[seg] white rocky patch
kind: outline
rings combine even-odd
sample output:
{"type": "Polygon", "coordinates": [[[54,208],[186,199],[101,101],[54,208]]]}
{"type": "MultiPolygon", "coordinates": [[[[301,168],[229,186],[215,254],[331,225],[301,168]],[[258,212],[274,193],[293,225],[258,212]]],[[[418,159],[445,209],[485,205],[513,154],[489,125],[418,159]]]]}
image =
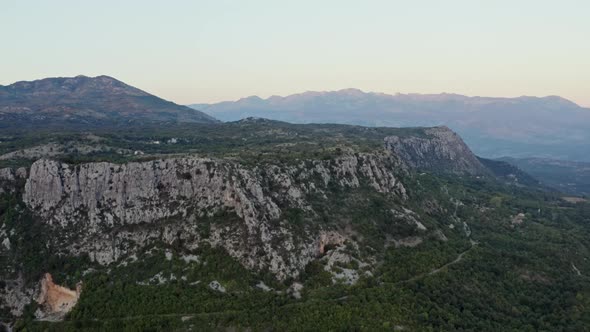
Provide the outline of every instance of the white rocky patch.
{"type": "Polygon", "coordinates": [[[256,287],[266,292],[272,291],[273,289],[266,285],[263,281],[259,281],[256,285],[256,287]]]}
{"type": "Polygon", "coordinates": [[[402,207],[401,211],[393,209],[390,210],[395,218],[403,219],[407,221],[408,223],[413,224],[415,225],[417,229],[422,231],[426,231],[427,229],[418,219],[419,216],[413,211],[402,207]]]}
{"type": "Polygon", "coordinates": [[[472,233],[470,228],[466,222],[463,222],[462,224],[464,232],[467,237],[469,237],[471,234],[472,233]]]}
{"type": "Polygon", "coordinates": [[[82,272],[82,276],[85,276],[90,274],[96,272],[96,269],[92,268],[89,268],[87,269],[82,272]]]}
{"type": "Polygon", "coordinates": [[[181,256],[181,259],[187,263],[193,262],[200,263],[200,259],[199,256],[190,254],[189,255],[185,255],[181,256]]]}
{"type": "Polygon", "coordinates": [[[8,309],[13,316],[22,316],[24,309],[24,307],[32,301],[33,295],[37,292],[38,288],[27,288],[22,277],[20,277],[14,280],[5,280],[6,284],[4,288],[0,290],[0,307],[8,309]]]}
{"type": "Polygon", "coordinates": [[[423,230],[424,231],[428,229],[421,223],[422,222],[416,220],[415,223],[416,227],[420,230],[423,230]]]}
{"type": "Polygon", "coordinates": [[[439,241],[446,242],[448,241],[448,239],[442,230],[438,229],[437,230],[433,232],[434,237],[436,237],[439,241]]]}
{"type": "Polygon", "coordinates": [[[301,299],[302,295],[301,296],[301,291],[302,291],[304,287],[301,283],[295,282],[288,288],[287,293],[292,295],[295,299],[301,299]]]}
{"type": "Polygon", "coordinates": [[[575,263],[571,263],[571,264],[573,271],[577,274],[575,275],[581,276],[582,274],[580,270],[573,264],[575,263]]]}
{"type": "Polygon", "coordinates": [[[523,223],[525,219],[525,214],[523,213],[518,213],[518,214],[512,217],[511,223],[514,227],[514,225],[519,225],[523,223]]]}
{"type": "Polygon", "coordinates": [[[354,261],[359,269],[363,268],[369,265],[353,257],[345,252],[345,248],[341,246],[327,253],[322,259],[326,263],[323,270],[330,272],[332,275],[332,280],[334,283],[341,282],[348,285],[352,285],[356,283],[360,276],[358,270],[337,266],[339,265],[348,264],[354,261]]]}
{"type": "Polygon", "coordinates": [[[209,288],[215,291],[222,292],[220,293],[225,293],[226,291],[226,290],[218,281],[214,280],[215,281],[211,281],[208,286],[209,286],[209,288]]]}
{"type": "Polygon", "coordinates": [[[6,238],[2,241],[2,245],[4,246],[6,250],[10,250],[11,248],[11,244],[9,239],[8,237],[6,238]]]}
{"type": "MultiPolygon", "coordinates": [[[[160,284],[164,284],[169,281],[168,280],[164,275],[164,272],[162,271],[160,272],[159,272],[148,280],[148,281],[141,282],[137,282],[137,284],[142,285],[148,285],[156,283],[162,285],[160,284]]],[[[172,273],[171,276],[173,276],[172,273]]]]}
{"type": "Polygon", "coordinates": [[[423,242],[423,238],[416,236],[412,236],[404,238],[397,240],[391,240],[393,241],[396,248],[401,247],[415,247],[419,245],[423,242]]]}

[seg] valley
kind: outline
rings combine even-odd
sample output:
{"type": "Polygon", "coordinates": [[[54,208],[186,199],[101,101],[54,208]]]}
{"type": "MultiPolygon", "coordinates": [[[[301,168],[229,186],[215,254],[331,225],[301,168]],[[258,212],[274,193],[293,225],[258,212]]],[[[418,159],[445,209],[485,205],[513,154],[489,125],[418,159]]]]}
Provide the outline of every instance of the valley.
{"type": "Polygon", "coordinates": [[[560,160],[537,158],[522,159],[505,157],[499,159],[516,166],[537,178],[542,180],[545,185],[553,188],[562,192],[580,196],[590,196],[590,163],[560,160]]]}

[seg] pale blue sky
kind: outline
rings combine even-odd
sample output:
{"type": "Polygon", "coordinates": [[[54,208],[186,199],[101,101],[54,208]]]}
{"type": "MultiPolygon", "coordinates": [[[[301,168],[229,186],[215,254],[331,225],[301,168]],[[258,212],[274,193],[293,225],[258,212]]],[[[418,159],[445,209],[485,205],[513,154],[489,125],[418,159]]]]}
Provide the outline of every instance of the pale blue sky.
{"type": "Polygon", "coordinates": [[[302,0],[284,1],[242,0],[190,1],[106,0],[96,1],[64,0],[26,1],[0,0],[0,85],[52,76],[109,75],[177,103],[208,102],[237,99],[249,95],[283,95],[311,90],[333,90],[352,87],[364,90],[391,93],[430,93],[449,92],[483,96],[560,95],[590,107],[590,0],[445,0],[390,1],[302,0]]]}

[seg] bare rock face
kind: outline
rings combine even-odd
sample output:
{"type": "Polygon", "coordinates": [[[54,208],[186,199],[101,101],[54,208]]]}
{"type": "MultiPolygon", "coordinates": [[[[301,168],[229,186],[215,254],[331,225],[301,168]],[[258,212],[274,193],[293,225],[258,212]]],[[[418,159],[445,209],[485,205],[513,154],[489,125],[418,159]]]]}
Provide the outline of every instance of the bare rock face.
{"type": "Polygon", "coordinates": [[[14,192],[16,188],[17,182],[27,179],[27,169],[23,167],[17,169],[5,168],[0,169],[0,194],[14,192]]]}
{"type": "Polygon", "coordinates": [[[444,126],[424,129],[425,137],[413,136],[408,137],[390,136],[385,138],[385,147],[401,158],[409,168],[434,172],[439,173],[449,173],[469,175],[482,175],[487,174],[487,170],[458,135],[448,128],[444,126]]]}
{"type": "Polygon", "coordinates": [[[0,180],[7,181],[14,181],[15,177],[15,175],[13,169],[9,168],[2,168],[4,169],[0,169],[0,180]]]}
{"type": "Polygon", "coordinates": [[[78,240],[64,248],[63,253],[69,255],[87,255],[93,260],[105,265],[130,255],[157,241],[181,243],[188,250],[197,249],[203,242],[223,248],[246,267],[255,270],[269,269],[279,280],[297,276],[303,267],[318,256],[324,246],[338,240],[337,235],[314,231],[296,235],[283,217],[283,208],[297,208],[315,215],[309,199],[311,194],[325,197],[328,186],[356,188],[365,182],[377,191],[406,199],[405,188],[393,173],[400,163],[391,153],[384,153],[347,155],[332,160],[308,160],[292,166],[265,165],[247,168],[233,161],[202,158],[188,158],[170,159],[120,165],[109,163],[90,163],[75,166],[45,159],[35,162],[31,167],[23,195],[23,202],[47,224],[73,233],[78,240]],[[215,219],[220,212],[234,217],[230,223],[208,225],[207,220],[215,219]],[[132,227],[132,225],[153,225],[149,227],[132,227]]]}
{"type": "Polygon", "coordinates": [[[46,273],[40,284],[40,290],[37,302],[40,306],[36,313],[36,317],[39,319],[48,320],[60,320],[75,306],[79,298],[82,288],[81,284],[77,285],[76,290],[72,290],[54,283],[51,274],[46,273]]]}
{"type": "MultiPolygon", "coordinates": [[[[374,190],[399,205],[389,211],[393,223],[404,222],[415,227],[415,236],[400,240],[390,239],[396,246],[415,246],[428,237],[421,236],[437,230],[421,219],[419,214],[406,208],[407,192],[399,177],[412,168],[472,175],[482,174],[485,170],[457,135],[446,128],[424,129],[420,137],[386,137],[384,149],[370,153],[344,152],[341,156],[327,160],[302,160],[287,165],[270,163],[248,166],[233,159],[186,157],[120,164],[101,162],[73,165],[48,159],[36,160],[29,169],[0,169],[0,192],[11,192],[21,199],[19,209],[25,206],[32,212],[35,223],[51,233],[43,245],[62,257],[82,256],[102,265],[121,264],[163,245],[167,250],[174,249],[166,258],[180,257],[197,260],[192,251],[204,246],[220,247],[249,270],[271,272],[279,280],[295,279],[312,260],[322,260],[334,283],[353,284],[377,264],[371,252],[361,250],[362,238],[354,236],[354,226],[347,220],[337,223],[313,222],[322,219],[324,199],[333,199],[335,194],[360,188],[358,196],[374,190]],[[292,223],[292,211],[297,215],[304,215],[304,222],[292,223]]],[[[5,288],[0,289],[0,307],[7,308],[16,316],[22,315],[24,307],[39,293],[38,302],[42,307],[36,315],[41,319],[60,319],[75,305],[81,289],[72,290],[56,285],[48,273],[38,286],[26,281],[13,270],[5,288]]],[[[10,240],[12,230],[5,225],[0,228],[0,256],[9,257],[18,242],[10,240]]],[[[289,292],[296,297],[300,296],[302,286],[294,282],[289,292]]],[[[160,283],[169,280],[159,273],[155,277],[160,283]]],[[[218,284],[211,284],[211,288],[221,290],[218,284]]]]}
{"type": "Polygon", "coordinates": [[[225,293],[226,291],[225,287],[224,287],[217,281],[215,280],[209,283],[209,288],[215,291],[222,292],[220,293],[225,293]]]}
{"type": "Polygon", "coordinates": [[[279,217],[280,212],[270,199],[264,196],[258,182],[245,189],[238,181],[238,177],[243,181],[251,181],[251,175],[232,165],[213,161],[209,159],[171,159],[144,163],[131,163],[124,165],[118,165],[106,163],[90,163],[76,167],[48,160],[40,160],[31,166],[31,176],[26,183],[24,201],[44,216],[50,217],[49,223],[56,222],[65,227],[87,210],[87,224],[95,231],[101,226],[108,226],[143,223],[150,223],[160,219],[177,215],[186,216],[189,208],[193,208],[204,214],[208,212],[213,213],[221,207],[231,208],[251,226],[259,220],[279,217]]]}
{"type": "Polygon", "coordinates": [[[335,247],[342,246],[346,240],[344,236],[336,232],[330,231],[332,232],[325,232],[321,233],[319,243],[318,251],[319,255],[323,255],[331,248],[335,247]]]}
{"type": "Polygon", "coordinates": [[[27,169],[23,167],[22,167],[15,170],[11,168],[4,168],[0,169],[0,181],[5,182],[11,182],[20,179],[26,179],[27,175],[27,169]]]}
{"type": "Polygon", "coordinates": [[[23,278],[20,275],[18,278],[11,280],[1,280],[6,284],[0,290],[0,308],[7,308],[13,316],[20,316],[23,314],[25,306],[30,303],[37,289],[33,288],[27,287],[23,278]]]}

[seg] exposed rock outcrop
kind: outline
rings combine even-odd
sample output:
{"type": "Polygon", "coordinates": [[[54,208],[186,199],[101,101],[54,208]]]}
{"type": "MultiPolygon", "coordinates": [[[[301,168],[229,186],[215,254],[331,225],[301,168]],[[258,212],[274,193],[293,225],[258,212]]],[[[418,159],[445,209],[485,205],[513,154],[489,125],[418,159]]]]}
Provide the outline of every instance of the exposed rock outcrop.
{"type": "Polygon", "coordinates": [[[22,316],[25,306],[30,303],[36,291],[36,289],[32,287],[26,287],[25,282],[21,275],[12,280],[1,280],[5,283],[1,289],[0,287],[0,308],[4,309],[5,307],[13,316],[22,316]]]}
{"type": "Polygon", "coordinates": [[[5,193],[10,193],[15,191],[17,184],[27,178],[27,169],[23,167],[16,169],[8,168],[4,168],[0,169],[0,194],[5,193]]]}
{"type": "MultiPolygon", "coordinates": [[[[74,165],[46,159],[36,160],[29,169],[0,169],[0,189],[10,190],[18,184],[17,194],[38,222],[53,234],[46,245],[54,253],[65,257],[85,256],[102,265],[122,264],[141,256],[144,250],[164,244],[167,260],[180,259],[198,262],[200,257],[189,254],[203,245],[221,248],[248,269],[273,273],[279,281],[296,278],[309,262],[321,259],[334,282],[353,284],[375,266],[375,250],[361,250],[362,236],[356,236],[350,220],[323,223],[306,221],[321,220],[324,201],[356,188],[362,188],[351,199],[362,201],[367,191],[380,193],[383,198],[392,199],[385,212],[394,227],[400,222],[413,227],[401,240],[390,239],[396,247],[420,245],[428,233],[436,232],[436,227],[406,206],[407,192],[400,179],[411,168],[471,175],[483,174],[485,169],[459,138],[447,128],[424,129],[422,137],[390,136],[385,139],[385,148],[371,153],[356,153],[346,149],[339,157],[323,160],[302,160],[291,163],[268,163],[249,166],[232,159],[185,157],[121,164],[98,162],[74,165]],[[294,210],[304,220],[296,225],[289,217],[294,210]]],[[[80,293],[54,284],[48,274],[42,281],[39,302],[43,307],[37,316],[44,319],[59,319],[74,306],[80,293]]],[[[19,296],[31,298],[36,289],[14,282],[1,292],[10,301],[0,298],[0,304],[9,306],[15,315],[20,315],[27,301],[17,301],[19,296]]],[[[9,239],[9,228],[0,230],[0,253],[10,251],[17,242],[9,239]]],[[[137,284],[168,282],[178,277],[163,271],[137,284]]],[[[300,296],[301,284],[293,284],[289,291],[295,297],[300,296]]],[[[440,231],[441,241],[446,239],[440,231]]]]}
{"type": "Polygon", "coordinates": [[[280,279],[296,276],[307,263],[315,258],[329,240],[322,233],[295,235],[282,217],[282,208],[296,208],[311,214],[315,213],[309,200],[311,195],[325,196],[329,186],[356,188],[366,183],[377,191],[397,196],[402,200],[406,198],[405,188],[395,175],[400,162],[393,154],[384,153],[345,155],[334,160],[309,160],[293,166],[262,165],[250,169],[232,161],[203,158],[181,158],[120,165],[108,163],[91,163],[74,166],[50,160],[39,160],[32,165],[23,196],[24,203],[48,224],[77,232],[78,242],[63,250],[65,254],[85,255],[102,264],[108,264],[128,255],[156,241],[168,243],[181,242],[186,249],[196,249],[203,242],[222,247],[248,268],[257,270],[268,269],[280,279]],[[205,236],[202,230],[211,218],[215,219],[218,213],[229,213],[241,221],[222,225],[211,224],[205,236]],[[150,224],[156,227],[130,227],[130,225],[150,224]]]}
{"type": "Polygon", "coordinates": [[[325,232],[320,235],[319,243],[318,252],[321,255],[325,254],[329,249],[343,245],[345,241],[345,237],[337,232],[325,232]]]}
{"type": "Polygon", "coordinates": [[[209,286],[209,288],[215,291],[222,292],[220,293],[225,293],[226,291],[225,287],[222,286],[218,281],[214,280],[215,281],[211,281],[208,286],[209,286]]]}
{"type": "Polygon", "coordinates": [[[413,136],[390,136],[385,138],[385,147],[401,158],[408,167],[415,169],[429,171],[439,173],[448,173],[472,175],[483,175],[489,172],[481,163],[459,136],[446,126],[423,129],[425,137],[413,136]]]}
{"type": "Polygon", "coordinates": [[[16,170],[11,168],[4,168],[0,169],[0,181],[4,181],[9,182],[14,181],[20,179],[26,179],[27,175],[27,169],[23,167],[21,167],[17,169],[16,170]]]}
{"type": "Polygon", "coordinates": [[[51,274],[46,273],[40,284],[40,292],[37,301],[40,307],[35,314],[38,319],[47,320],[60,320],[75,306],[80,296],[82,289],[81,283],[78,284],[75,290],[72,290],[54,283],[51,274]]]}

